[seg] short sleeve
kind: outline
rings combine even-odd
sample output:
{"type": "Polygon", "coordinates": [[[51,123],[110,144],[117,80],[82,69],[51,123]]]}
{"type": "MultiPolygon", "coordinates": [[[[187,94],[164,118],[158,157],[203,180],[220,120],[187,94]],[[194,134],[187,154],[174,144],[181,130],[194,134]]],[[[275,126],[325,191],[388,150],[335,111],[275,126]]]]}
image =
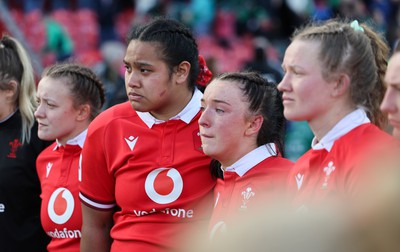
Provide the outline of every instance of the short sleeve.
{"type": "Polygon", "coordinates": [[[110,173],[107,163],[105,135],[106,127],[101,124],[101,116],[97,117],[89,127],[88,132],[82,152],[80,170],[81,168],[80,198],[83,203],[93,208],[103,210],[112,209],[115,205],[114,187],[115,182],[113,174],[110,173]]]}

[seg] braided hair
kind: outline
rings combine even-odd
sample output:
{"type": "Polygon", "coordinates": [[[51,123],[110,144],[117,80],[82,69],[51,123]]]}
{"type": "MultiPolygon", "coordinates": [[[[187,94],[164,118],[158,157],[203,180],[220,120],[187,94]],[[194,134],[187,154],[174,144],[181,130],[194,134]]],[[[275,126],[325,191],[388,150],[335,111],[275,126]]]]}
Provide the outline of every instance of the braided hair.
{"type": "Polygon", "coordinates": [[[84,66],[78,64],[68,63],[62,63],[53,65],[45,69],[43,73],[42,77],[50,77],[56,79],[64,78],[69,86],[74,101],[74,105],[77,109],[78,106],[89,102],[91,108],[91,112],[90,119],[93,120],[101,111],[103,105],[105,101],[105,97],[104,88],[100,80],[92,70],[84,66]]]}
{"type": "Polygon", "coordinates": [[[190,30],[178,21],[162,17],[158,17],[150,22],[140,26],[134,26],[129,32],[126,39],[128,44],[132,40],[137,40],[145,42],[151,42],[158,46],[161,59],[163,59],[167,64],[169,68],[170,74],[172,74],[175,67],[179,65],[183,61],[189,62],[191,66],[189,76],[189,89],[193,90],[196,84],[196,79],[199,73],[198,47],[194,37],[190,30]]]}

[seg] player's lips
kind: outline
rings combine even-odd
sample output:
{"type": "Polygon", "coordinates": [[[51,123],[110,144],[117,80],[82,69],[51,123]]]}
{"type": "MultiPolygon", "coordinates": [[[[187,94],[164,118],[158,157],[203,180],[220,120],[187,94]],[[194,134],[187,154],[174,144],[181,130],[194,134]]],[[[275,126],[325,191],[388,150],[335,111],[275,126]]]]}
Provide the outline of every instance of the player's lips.
{"type": "Polygon", "coordinates": [[[212,136],[207,134],[201,133],[200,132],[200,137],[205,138],[214,138],[212,136]]]}
{"type": "Polygon", "coordinates": [[[398,120],[394,120],[396,119],[389,118],[389,124],[396,128],[400,128],[400,121],[398,120]]]}
{"type": "Polygon", "coordinates": [[[134,92],[129,92],[128,95],[128,99],[131,101],[139,101],[144,98],[143,97],[143,96],[138,94],[134,92]]]}
{"type": "Polygon", "coordinates": [[[47,127],[49,125],[38,122],[38,130],[40,130],[47,127]]]}
{"type": "Polygon", "coordinates": [[[47,126],[48,125],[38,121],[38,126],[41,127],[47,126]]]}
{"type": "Polygon", "coordinates": [[[293,102],[295,100],[286,96],[282,96],[282,99],[283,103],[293,102]]]}

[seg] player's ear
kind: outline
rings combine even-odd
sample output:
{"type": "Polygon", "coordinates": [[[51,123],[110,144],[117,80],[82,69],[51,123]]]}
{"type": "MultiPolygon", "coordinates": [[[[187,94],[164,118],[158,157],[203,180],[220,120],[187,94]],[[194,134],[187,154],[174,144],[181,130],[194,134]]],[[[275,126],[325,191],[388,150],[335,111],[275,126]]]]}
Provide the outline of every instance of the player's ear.
{"type": "Polygon", "coordinates": [[[176,82],[179,84],[186,84],[186,82],[187,82],[191,67],[191,64],[187,61],[183,61],[177,66],[175,74],[176,76],[176,82]]]}
{"type": "Polygon", "coordinates": [[[261,115],[253,115],[255,116],[251,116],[249,121],[248,126],[245,131],[245,134],[249,136],[252,135],[256,134],[257,135],[262,125],[264,119],[263,118],[261,115]]]}
{"type": "Polygon", "coordinates": [[[78,110],[78,114],[76,119],[79,121],[83,121],[88,119],[90,116],[90,111],[91,109],[89,104],[84,104],[80,106],[78,110]]]}
{"type": "Polygon", "coordinates": [[[338,78],[334,84],[332,95],[333,97],[337,97],[341,96],[346,93],[348,89],[350,86],[350,77],[346,74],[341,74],[338,78]]]}

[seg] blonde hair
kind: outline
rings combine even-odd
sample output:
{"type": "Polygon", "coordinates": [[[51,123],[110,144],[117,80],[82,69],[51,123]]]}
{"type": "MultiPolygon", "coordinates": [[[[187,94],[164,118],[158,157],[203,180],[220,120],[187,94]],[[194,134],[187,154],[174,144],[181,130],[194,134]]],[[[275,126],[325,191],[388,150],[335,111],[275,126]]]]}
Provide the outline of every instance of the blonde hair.
{"type": "Polygon", "coordinates": [[[21,143],[29,142],[31,138],[31,129],[33,126],[35,121],[34,114],[36,107],[36,103],[35,99],[36,95],[36,87],[32,65],[28,53],[19,41],[5,34],[0,41],[0,89],[5,90],[13,89],[13,86],[9,82],[13,80],[17,82],[14,99],[15,105],[19,108],[21,116],[22,122],[21,143]]]}

